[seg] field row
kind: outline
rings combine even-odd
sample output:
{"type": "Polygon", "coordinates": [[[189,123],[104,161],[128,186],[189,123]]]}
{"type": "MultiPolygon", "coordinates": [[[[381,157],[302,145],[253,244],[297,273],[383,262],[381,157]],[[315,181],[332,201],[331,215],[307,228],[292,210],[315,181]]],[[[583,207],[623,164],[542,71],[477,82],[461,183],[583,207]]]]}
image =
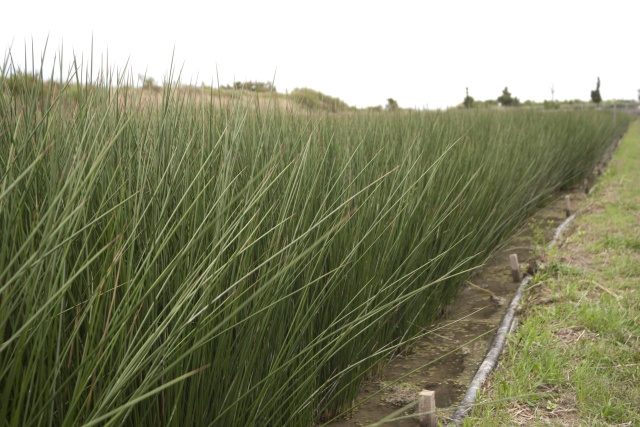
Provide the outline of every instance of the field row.
{"type": "Polygon", "coordinates": [[[86,90],[78,83],[72,100],[59,93],[25,89],[18,96],[0,84],[0,417],[13,425],[309,425],[332,416],[350,404],[362,380],[394,352],[412,342],[425,325],[436,318],[456,294],[458,285],[554,191],[582,180],[606,148],[628,125],[630,118],[605,112],[461,111],[305,115],[267,104],[256,108],[243,102],[194,101],[188,93],[171,95],[168,85],[160,103],[140,103],[104,86],[86,90]]]}

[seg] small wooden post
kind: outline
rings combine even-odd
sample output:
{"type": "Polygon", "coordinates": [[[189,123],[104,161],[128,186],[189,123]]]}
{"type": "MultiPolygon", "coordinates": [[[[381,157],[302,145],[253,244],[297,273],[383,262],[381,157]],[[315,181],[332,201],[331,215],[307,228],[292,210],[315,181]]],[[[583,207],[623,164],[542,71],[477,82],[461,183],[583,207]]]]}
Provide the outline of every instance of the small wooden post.
{"type": "Polygon", "coordinates": [[[418,412],[422,415],[419,415],[419,425],[422,427],[437,427],[438,423],[437,422],[435,410],[436,409],[435,400],[435,391],[423,390],[419,393],[418,412]]]}
{"type": "Polygon", "coordinates": [[[510,263],[514,282],[521,282],[520,269],[517,254],[511,254],[510,257],[510,263]]]}
{"type": "Polygon", "coordinates": [[[583,182],[584,190],[586,195],[590,194],[589,193],[589,182],[588,178],[585,178],[583,182]]]}
{"type": "Polygon", "coordinates": [[[565,195],[565,210],[566,216],[567,218],[571,216],[571,204],[570,197],[569,195],[565,195]]]}

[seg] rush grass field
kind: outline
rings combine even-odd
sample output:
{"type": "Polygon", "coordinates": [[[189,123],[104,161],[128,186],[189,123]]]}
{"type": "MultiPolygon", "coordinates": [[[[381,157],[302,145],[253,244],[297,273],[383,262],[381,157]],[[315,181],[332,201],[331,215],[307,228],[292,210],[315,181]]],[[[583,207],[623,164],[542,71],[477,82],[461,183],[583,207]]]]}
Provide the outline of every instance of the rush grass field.
{"type": "Polygon", "coordinates": [[[580,181],[593,167],[604,150],[627,126],[630,119],[598,111],[477,111],[315,114],[256,99],[255,103],[180,90],[176,83],[166,83],[156,102],[149,102],[143,90],[129,90],[126,76],[79,66],[60,84],[42,77],[18,79],[13,63],[6,59],[0,81],[0,422],[3,426],[56,425],[308,425],[331,418],[349,405],[362,381],[399,348],[409,345],[455,296],[458,286],[553,191],[580,181]]]}

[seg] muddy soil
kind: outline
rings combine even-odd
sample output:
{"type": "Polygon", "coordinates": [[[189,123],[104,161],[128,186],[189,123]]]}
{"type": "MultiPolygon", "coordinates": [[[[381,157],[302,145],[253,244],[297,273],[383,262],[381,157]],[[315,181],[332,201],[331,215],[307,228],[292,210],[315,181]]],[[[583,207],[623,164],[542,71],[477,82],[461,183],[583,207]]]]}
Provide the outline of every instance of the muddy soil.
{"type": "MultiPolygon", "coordinates": [[[[440,409],[449,408],[437,416],[441,422],[451,416],[484,358],[494,337],[495,333],[519,284],[514,282],[509,264],[509,254],[516,253],[522,265],[535,262],[535,246],[545,244],[552,239],[555,229],[566,219],[564,195],[571,193],[572,209],[579,207],[585,199],[584,189],[577,189],[557,195],[548,205],[537,212],[532,217],[507,244],[493,255],[484,266],[477,270],[469,280],[473,285],[462,286],[457,297],[449,308],[446,317],[437,324],[426,329],[433,331],[420,340],[405,354],[398,355],[388,363],[379,379],[366,383],[354,403],[358,407],[345,417],[331,424],[335,427],[350,427],[368,425],[378,421],[416,400],[421,389],[435,390],[436,407],[440,409]]],[[[396,426],[417,426],[417,420],[410,418],[386,424],[396,426]]],[[[411,413],[411,408],[404,415],[411,413]]]]}

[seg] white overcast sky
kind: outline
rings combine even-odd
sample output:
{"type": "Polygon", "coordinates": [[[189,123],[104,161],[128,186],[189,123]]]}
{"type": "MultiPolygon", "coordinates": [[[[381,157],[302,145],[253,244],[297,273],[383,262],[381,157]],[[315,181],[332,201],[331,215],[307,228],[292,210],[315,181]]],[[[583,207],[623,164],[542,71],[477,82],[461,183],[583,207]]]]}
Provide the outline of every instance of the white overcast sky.
{"type": "Polygon", "coordinates": [[[72,54],[89,56],[92,37],[96,62],[108,52],[111,66],[123,67],[128,59],[133,76],[145,72],[160,82],[168,72],[174,48],[176,64],[183,68],[182,81],[215,83],[217,73],[221,85],[247,80],[270,81],[274,79],[279,92],[300,87],[310,87],[359,107],[385,104],[388,97],[395,98],[402,107],[441,108],[461,103],[467,86],[475,99],[496,99],[505,86],[522,101],[551,99],[551,85],[555,86],[555,99],[588,99],[598,76],[602,79],[601,92],[604,99],[637,99],[640,82],[640,0],[574,1],[563,0],[507,1],[488,0],[390,1],[251,1],[247,0],[203,1],[66,1],[6,0],[0,9],[0,49],[12,53],[17,64],[24,64],[24,45],[34,43],[38,55],[49,37],[48,56],[50,60],[63,45],[65,58],[72,54]]]}

